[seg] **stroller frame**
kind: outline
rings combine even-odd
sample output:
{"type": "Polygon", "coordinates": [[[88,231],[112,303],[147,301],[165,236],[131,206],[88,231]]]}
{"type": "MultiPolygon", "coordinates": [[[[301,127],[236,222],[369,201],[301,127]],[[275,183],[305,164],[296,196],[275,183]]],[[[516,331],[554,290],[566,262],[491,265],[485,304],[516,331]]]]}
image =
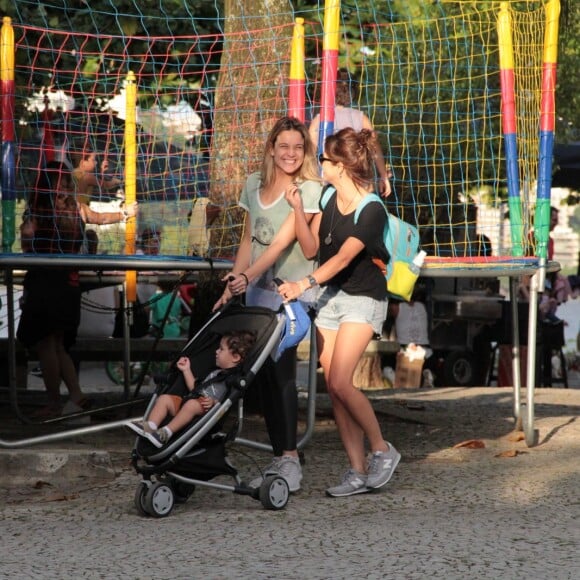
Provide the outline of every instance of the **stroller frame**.
{"type": "MultiPolygon", "coordinates": [[[[206,487],[248,496],[261,502],[264,508],[272,510],[284,509],[290,494],[286,479],[276,475],[266,476],[259,487],[253,489],[243,481],[235,467],[228,461],[225,446],[230,442],[264,450],[273,450],[270,445],[240,437],[243,426],[243,397],[247,388],[269,356],[276,349],[285,325],[282,307],[278,312],[259,307],[246,307],[239,303],[229,303],[215,313],[187,344],[181,352],[185,352],[192,343],[202,340],[209,328],[221,325],[220,317],[226,325],[229,317],[252,315],[272,318],[263,334],[271,334],[253,349],[260,353],[247,359],[241,370],[228,380],[229,392],[224,400],[215,404],[210,410],[177,435],[162,449],[156,450],[144,457],[139,448],[152,449],[152,445],[138,436],[132,455],[133,468],[143,477],[137,487],[134,500],[138,513],[155,517],[164,517],[170,514],[175,504],[185,502],[197,486],[206,487]],[[237,427],[225,433],[216,430],[220,422],[234,406],[238,405],[237,427]],[[233,477],[234,484],[209,481],[220,474],[233,477]],[[192,475],[179,466],[181,462],[188,462],[197,472],[192,475]]],[[[298,444],[298,448],[302,449],[310,439],[314,430],[316,391],[316,353],[313,324],[311,330],[306,429],[298,444]]],[[[145,417],[149,413],[157,398],[155,395],[148,405],[145,417]]]]}

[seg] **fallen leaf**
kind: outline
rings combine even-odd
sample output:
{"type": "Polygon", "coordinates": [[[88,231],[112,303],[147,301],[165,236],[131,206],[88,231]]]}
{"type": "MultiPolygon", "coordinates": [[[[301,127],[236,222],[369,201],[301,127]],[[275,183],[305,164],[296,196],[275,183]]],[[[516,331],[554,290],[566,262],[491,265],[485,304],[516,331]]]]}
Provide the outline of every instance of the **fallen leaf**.
{"type": "Polygon", "coordinates": [[[33,488],[36,489],[41,489],[45,487],[53,487],[51,486],[53,485],[48,482],[42,480],[38,480],[34,483],[33,488]]]}
{"type": "Polygon", "coordinates": [[[44,498],[44,502],[66,501],[77,499],[80,496],[76,493],[70,494],[59,493],[55,493],[44,498]]]}
{"type": "Polygon", "coordinates": [[[525,439],[525,435],[523,432],[519,431],[514,431],[506,437],[509,441],[513,442],[517,442],[521,441],[525,439]]]}
{"type": "Polygon", "coordinates": [[[512,458],[524,453],[526,453],[525,452],[517,450],[507,450],[496,455],[493,457],[500,458],[512,458]]]}
{"type": "Polygon", "coordinates": [[[472,440],[467,440],[457,444],[452,448],[456,449],[459,448],[478,449],[485,448],[485,444],[483,441],[479,440],[471,439],[472,440]]]}

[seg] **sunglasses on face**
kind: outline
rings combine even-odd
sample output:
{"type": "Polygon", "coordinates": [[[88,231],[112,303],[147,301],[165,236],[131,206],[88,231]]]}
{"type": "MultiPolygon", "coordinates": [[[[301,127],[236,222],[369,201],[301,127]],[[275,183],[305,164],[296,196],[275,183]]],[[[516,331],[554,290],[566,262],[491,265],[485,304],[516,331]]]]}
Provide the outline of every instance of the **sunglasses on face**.
{"type": "Polygon", "coordinates": [[[320,153],[318,157],[319,164],[321,164],[321,165],[326,161],[333,163],[333,161],[329,158],[325,157],[323,153],[320,153]]]}

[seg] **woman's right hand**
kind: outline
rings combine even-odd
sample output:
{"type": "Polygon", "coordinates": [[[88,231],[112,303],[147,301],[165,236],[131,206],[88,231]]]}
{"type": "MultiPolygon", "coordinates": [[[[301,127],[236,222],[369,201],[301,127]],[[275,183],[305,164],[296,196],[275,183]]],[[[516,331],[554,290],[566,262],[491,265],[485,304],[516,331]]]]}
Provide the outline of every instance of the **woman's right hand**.
{"type": "Polygon", "coordinates": [[[223,281],[227,281],[227,288],[230,292],[231,295],[235,296],[240,295],[246,292],[248,284],[248,279],[245,275],[241,274],[235,274],[231,273],[227,275],[223,281]]]}
{"type": "Polygon", "coordinates": [[[299,184],[295,182],[293,182],[286,188],[285,193],[285,198],[287,202],[294,211],[298,211],[303,209],[303,203],[302,198],[300,193],[299,184]]]}

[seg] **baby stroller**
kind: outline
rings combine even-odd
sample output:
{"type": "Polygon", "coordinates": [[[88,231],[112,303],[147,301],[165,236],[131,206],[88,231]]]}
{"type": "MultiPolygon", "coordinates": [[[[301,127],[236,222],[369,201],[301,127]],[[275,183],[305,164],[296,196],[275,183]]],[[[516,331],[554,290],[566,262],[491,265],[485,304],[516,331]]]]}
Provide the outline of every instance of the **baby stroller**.
{"type": "Polygon", "coordinates": [[[223,333],[233,330],[248,330],[257,332],[256,343],[242,363],[228,374],[226,381],[228,391],[224,399],[177,434],[163,448],[157,448],[145,438],[138,437],[132,453],[132,465],[142,477],[135,494],[135,506],[140,514],[159,518],[169,515],[176,503],[185,503],[197,485],[228,491],[258,499],[266,509],[279,510],[285,507],[290,496],[287,481],[278,475],[265,477],[259,488],[252,488],[244,483],[226,456],[226,443],[235,439],[238,430],[235,426],[227,433],[222,432],[223,423],[232,407],[241,405],[245,392],[268,357],[272,355],[277,356],[283,349],[296,344],[305,336],[310,324],[310,319],[299,303],[284,306],[277,312],[263,307],[248,307],[234,300],[215,313],[188,343],[171,364],[165,383],[158,388],[148,406],[145,417],[149,414],[158,396],[163,393],[181,394],[181,373],[175,366],[179,356],[189,356],[194,376],[205,377],[215,366],[215,352],[223,333]],[[216,476],[231,476],[235,482],[231,485],[211,482],[216,476]]]}

